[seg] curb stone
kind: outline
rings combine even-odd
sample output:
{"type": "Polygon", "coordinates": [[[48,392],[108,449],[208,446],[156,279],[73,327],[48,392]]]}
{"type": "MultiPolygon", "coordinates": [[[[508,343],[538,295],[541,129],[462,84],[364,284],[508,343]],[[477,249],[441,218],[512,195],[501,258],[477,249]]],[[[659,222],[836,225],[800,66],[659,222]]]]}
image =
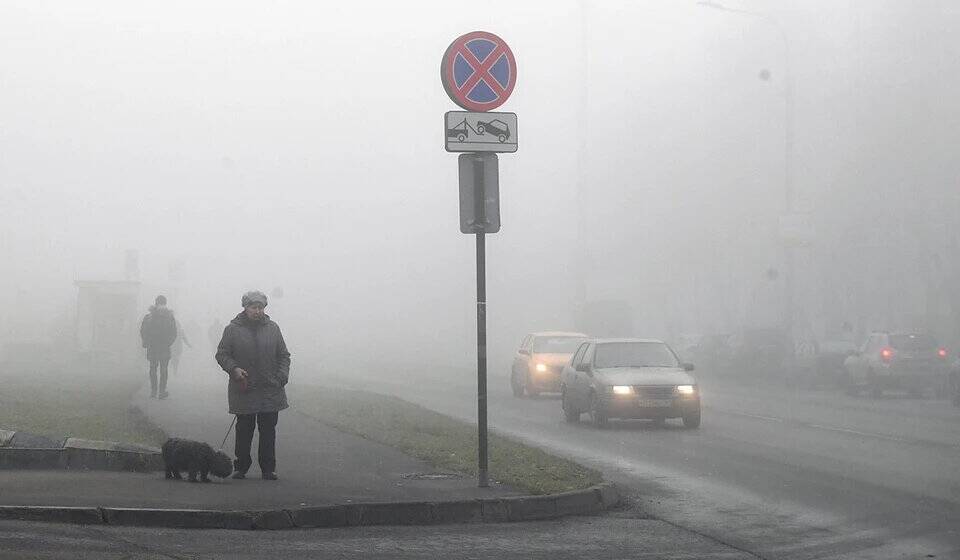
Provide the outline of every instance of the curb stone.
{"type": "Polygon", "coordinates": [[[289,511],[293,526],[300,528],[314,528],[325,527],[329,528],[338,527],[343,527],[348,526],[347,507],[342,505],[336,505],[332,506],[325,506],[302,508],[289,511]]]}
{"type": "Polygon", "coordinates": [[[622,497],[619,491],[614,484],[608,482],[606,483],[602,483],[594,487],[599,496],[600,502],[603,509],[608,509],[616,506],[620,504],[622,497]]]}
{"type": "Polygon", "coordinates": [[[300,528],[327,528],[353,526],[396,525],[427,525],[461,523],[524,521],[555,518],[564,516],[593,514],[620,504],[620,493],[612,483],[603,483],[584,490],[544,496],[527,496],[441,502],[383,502],[258,511],[219,511],[215,510],[70,507],[0,506],[0,519],[14,519],[49,522],[178,528],[265,530],[300,528]]]}
{"type": "Polygon", "coordinates": [[[58,448],[0,448],[0,469],[56,469],[65,468],[61,460],[62,450],[58,448]]]}
{"type": "Polygon", "coordinates": [[[88,525],[103,524],[104,520],[99,508],[91,507],[57,507],[35,506],[0,506],[0,519],[27,521],[36,521],[66,523],[88,525]]]}
{"type": "Polygon", "coordinates": [[[544,519],[554,518],[558,516],[557,509],[557,501],[555,495],[547,495],[545,496],[522,497],[514,500],[507,501],[508,517],[509,521],[518,521],[544,519]]]}
{"type": "Polygon", "coordinates": [[[601,499],[598,495],[601,491],[598,489],[590,493],[578,492],[567,492],[556,495],[557,516],[563,516],[586,512],[595,513],[603,510],[604,506],[601,499]]]}
{"type": "Polygon", "coordinates": [[[255,516],[252,512],[206,510],[176,509],[106,508],[101,508],[104,520],[109,525],[178,528],[237,529],[254,529],[255,516]]]}
{"type": "Polygon", "coordinates": [[[75,438],[52,439],[25,433],[0,430],[0,469],[80,469],[143,472],[164,470],[160,449],[152,447],[106,441],[90,440],[75,438]]]}
{"type": "Polygon", "coordinates": [[[46,436],[19,431],[15,431],[7,447],[14,448],[62,448],[67,438],[63,437],[59,438],[51,438],[46,436]]]}
{"type": "Polygon", "coordinates": [[[358,510],[359,516],[357,525],[363,526],[380,525],[426,525],[435,524],[439,521],[435,514],[435,504],[427,502],[385,502],[381,503],[360,503],[352,506],[358,510]]]}
{"type": "Polygon", "coordinates": [[[483,521],[482,512],[482,507],[478,500],[464,500],[458,501],[437,502],[435,515],[437,519],[444,523],[474,523],[483,521]]]}
{"type": "Polygon", "coordinates": [[[286,510],[275,510],[271,511],[254,512],[254,516],[253,529],[270,530],[289,529],[294,528],[294,522],[290,511],[286,510]]]}

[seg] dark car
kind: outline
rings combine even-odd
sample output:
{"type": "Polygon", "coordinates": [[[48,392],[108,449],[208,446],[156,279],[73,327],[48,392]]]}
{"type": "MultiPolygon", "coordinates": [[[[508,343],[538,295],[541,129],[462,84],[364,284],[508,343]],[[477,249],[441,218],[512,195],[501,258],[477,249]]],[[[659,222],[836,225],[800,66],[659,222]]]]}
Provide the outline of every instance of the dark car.
{"type": "Polygon", "coordinates": [[[847,358],[844,364],[846,376],[846,391],[852,394],[866,388],[873,396],[879,396],[886,390],[905,390],[917,396],[926,389],[941,390],[950,374],[947,349],[939,345],[934,337],[920,333],[903,333],[875,332],[870,335],[856,354],[847,358]]]}
{"type": "Polygon", "coordinates": [[[493,120],[488,122],[478,121],[477,126],[477,133],[480,134],[490,133],[498,138],[499,142],[505,142],[511,135],[508,125],[500,120],[493,120]]]}
{"type": "Polygon", "coordinates": [[[671,348],[662,341],[642,339],[599,339],[583,343],[563,370],[561,380],[562,408],[567,422],[578,422],[582,413],[589,413],[597,427],[605,427],[611,418],[634,419],[651,419],[660,423],[669,418],[682,418],[685,428],[698,428],[701,421],[700,393],[696,381],[690,373],[694,365],[681,363],[671,348]]]}

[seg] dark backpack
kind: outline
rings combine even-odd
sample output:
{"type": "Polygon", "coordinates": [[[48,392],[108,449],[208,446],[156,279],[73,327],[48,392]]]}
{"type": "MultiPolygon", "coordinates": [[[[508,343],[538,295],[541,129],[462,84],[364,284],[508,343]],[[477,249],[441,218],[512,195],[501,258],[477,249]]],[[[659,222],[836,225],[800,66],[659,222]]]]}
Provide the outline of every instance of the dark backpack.
{"type": "Polygon", "coordinates": [[[144,318],[141,328],[141,335],[143,343],[145,347],[159,348],[168,347],[176,340],[177,334],[176,322],[172,312],[161,312],[151,311],[144,318]]]}

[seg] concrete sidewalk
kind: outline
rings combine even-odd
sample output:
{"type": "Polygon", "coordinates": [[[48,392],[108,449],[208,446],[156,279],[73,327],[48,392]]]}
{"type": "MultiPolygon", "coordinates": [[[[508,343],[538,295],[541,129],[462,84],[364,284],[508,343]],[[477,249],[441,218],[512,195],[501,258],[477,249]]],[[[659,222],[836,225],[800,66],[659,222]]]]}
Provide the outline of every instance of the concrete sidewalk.
{"type": "MultiPolygon", "coordinates": [[[[475,479],[436,471],[427,463],[411,458],[393,448],[332,429],[305,414],[297,412],[295,406],[279,415],[277,449],[279,481],[263,481],[254,465],[246,480],[218,479],[208,484],[166,479],[162,470],[135,472],[104,471],[99,463],[88,467],[82,461],[64,462],[61,448],[27,450],[56,452],[61,457],[57,465],[38,470],[14,466],[21,453],[12,453],[6,469],[0,469],[0,519],[37,520],[91,524],[230,529],[269,529],[476,522],[524,521],[596,513],[618,505],[621,494],[612,484],[602,484],[578,491],[542,496],[525,496],[494,481],[489,489],[477,489],[475,479]]],[[[143,390],[132,403],[170,436],[200,440],[218,448],[233,418],[226,411],[226,376],[215,373],[204,379],[173,379],[169,388],[172,397],[162,400],[150,399],[143,390]]],[[[94,458],[113,451],[99,450],[117,446],[109,442],[87,442],[94,458]]],[[[147,463],[160,470],[158,451],[153,450],[147,463]]],[[[232,434],[224,447],[229,454],[233,447],[232,434]]],[[[41,441],[37,444],[48,448],[57,442],[41,441]]]]}
{"type": "MultiPolygon", "coordinates": [[[[409,457],[393,448],[330,428],[296,411],[296,387],[289,388],[291,408],[281,412],[277,430],[277,470],[280,481],[261,481],[256,460],[257,436],[252,453],[254,464],[245,480],[217,479],[215,483],[201,484],[165,480],[162,473],[147,475],[125,474],[130,482],[125,491],[115,485],[105,489],[104,500],[147,507],[192,507],[210,509],[253,508],[279,508],[386,501],[443,501],[482,498],[495,498],[519,493],[497,485],[480,490],[472,478],[440,476],[430,464],[409,457]]],[[[171,378],[169,389],[171,396],[165,400],[150,399],[144,390],[133,403],[170,436],[204,441],[218,448],[233,418],[227,413],[226,374],[210,370],[208,379],[171,378]]],[[[91,486],[96,480],[110,485],[114,480],[106,473],[88,473],[91,486]]],[[[223,450],[233,458],[234,432],[230,432],[223,450]]]]}
{"type": "MultiPolygon", "coordinates": [[[[70,468],[61,471],[49,466],[44,470],[0,468],[0,505],[167,508],[225,510],[253,510],[294,508],[372,502],[434,502],[515,496],[521,493],[495,484],[489,489],[476,488],[476,480],[438,472],[428,463],[409,457],[396,449],[330,428],[296,411],[296,384],[289,386],[291,408],[281,412],[277,429],[277,481],[262,481],[256,461],[257,437],[253,445],[254,464],[245,480],[217,479],[208,484],[166,480],[163,472],[116,472],[70,468]]],[[[145,387],[133,401],[151,421],[160,426],[169,436],[200,440],[218,449],[233,418],[227,411],[226,375],[213,365],[182,367],[179,375],[170,377],[168,400],[150,399],[145,387]]],[[[9,444],[46,448],[63,447],[63,440],[42,440],[19,432],[9,444]]],[[[234,431],[230,433],[223,450],[233,458],[234,431]]]]}

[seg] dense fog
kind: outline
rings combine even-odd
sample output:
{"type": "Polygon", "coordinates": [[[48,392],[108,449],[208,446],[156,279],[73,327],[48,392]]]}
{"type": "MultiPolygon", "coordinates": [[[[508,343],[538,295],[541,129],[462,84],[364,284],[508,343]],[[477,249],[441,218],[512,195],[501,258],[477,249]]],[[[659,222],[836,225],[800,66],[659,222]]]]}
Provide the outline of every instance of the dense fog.
{"type": "Polygon", "coordinates": [[[205,341],[209,327],[238,313],[243,291],[258,288],[272,297],[267,312],[283,327],[296,365],[394,360],[469,366],[476,360],[474,239],[458,232],[457,157],[443,150],[442,115],[455,108],[443,91],[437,69],[449,41],[472,28],[493,31],[511,43],[519,65],[519,84],[504,110],[519,114],[519,152],[500,155],[501,232],[487,237],[490,356],[500,373],[525,332],[586,329],[667,339],[770,326],[788,327],[794,339],[828,340],[847,322],[859,340],[872,329],[930,330],[950,348],[960,343],[960,246],[957,142],[960,41],[954,32],[960,11],[952,2],[855,1],[732,1],[725,6],[691,2],[485,2],[483,13],[447,2],[164,2],[5,2],[0,5],[0,301],[0,360],[26,346],[72,352],[78,343],[78,281],[136,281],[136,322],[158,293],[166,294],[187,332],[205,341]]]}

